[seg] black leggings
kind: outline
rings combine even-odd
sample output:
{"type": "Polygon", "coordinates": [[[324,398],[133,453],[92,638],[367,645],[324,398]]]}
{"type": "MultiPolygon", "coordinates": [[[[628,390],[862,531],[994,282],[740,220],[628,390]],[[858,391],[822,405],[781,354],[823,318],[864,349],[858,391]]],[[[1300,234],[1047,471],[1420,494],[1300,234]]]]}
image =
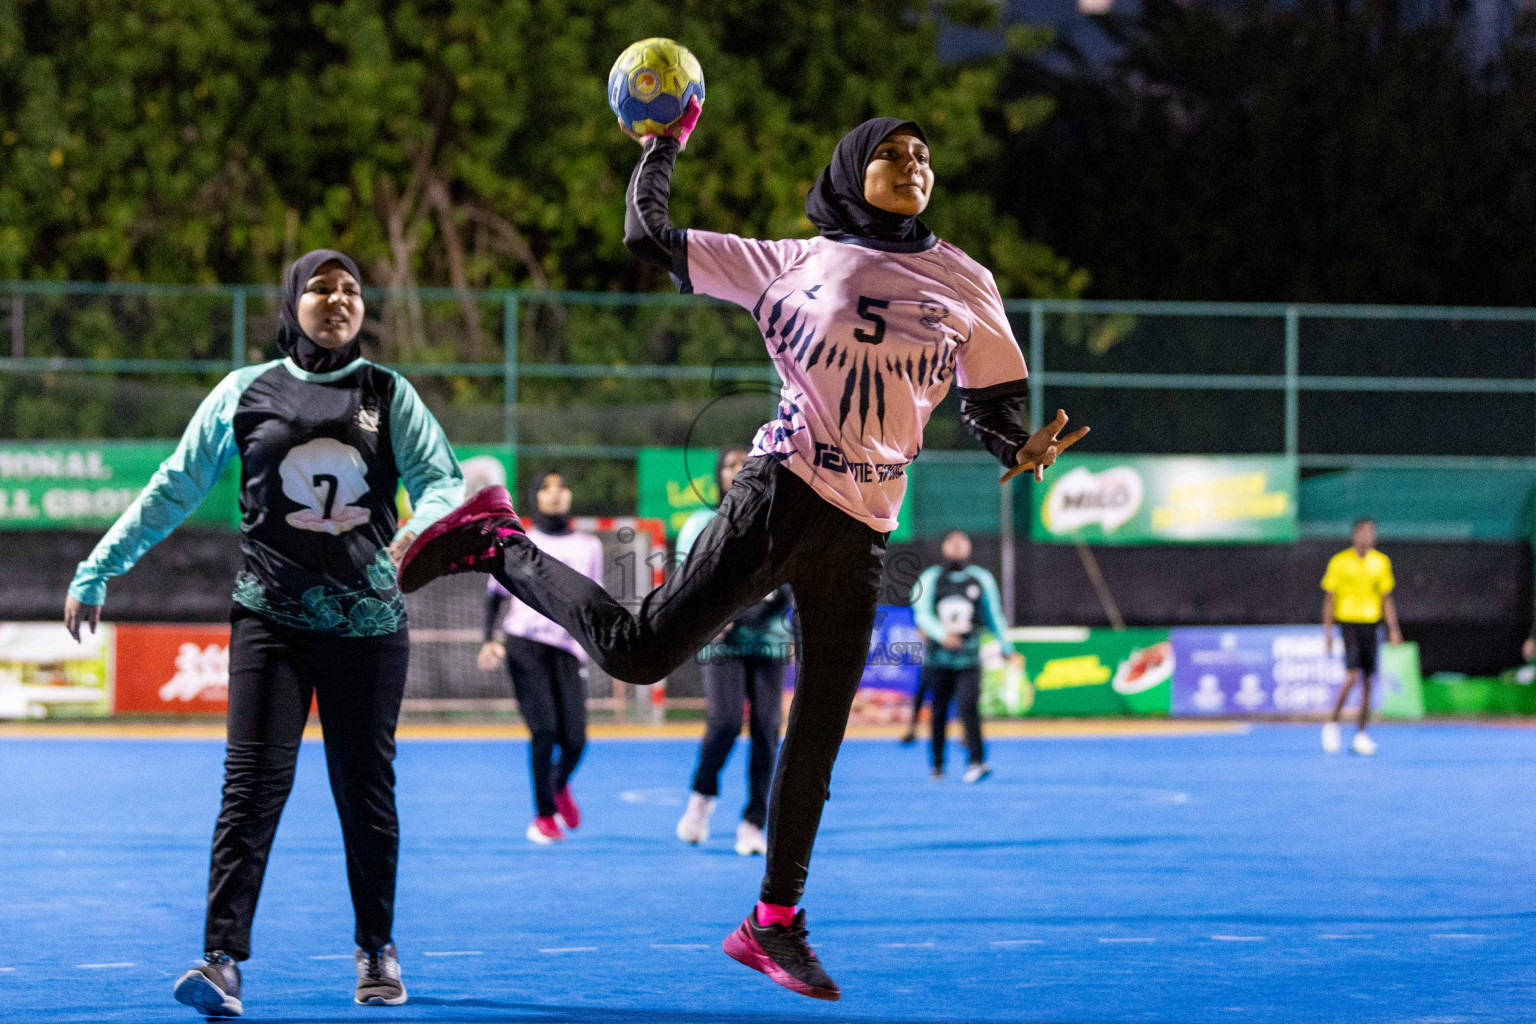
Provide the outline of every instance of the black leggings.
{"type": "Polygon", "coordinates": [[[586,742],[587,715],[585,686],[578,658],[561,648],[510,635],[506,640],[507,663],[519,709],[530,732],[529,757],[534,800],[538,816],[549,817],[556,813],[554,794],[566,786],[581,758],[586,742]],[[557,765],[552,758],[557,745],[561,754],[557,765]]]}
{"type": "Polygon", "coordinates": [[[493,573],[508,591],[567,630],[608,674],[634,684],[654,683],[697,651],[743,608],[787,582],[794,591],[800,627],[796,689],[769,799],[767,863],[761,898],[770,904],[791,905],[799,903],[832,771],[867,658],[887,537],[838,510],[777,461],[761,457],[749,459],[682,565],[632,613],[599,586],[525,540],[510,543],[493,573]]]}
{"type": "Polygon", "coordinates": [[[922,683],[919,689],[929,689],[932,694],[931,750],[933,766],[938,769],[944,768],[950,704],[958,697],[959,712],[964,728],[970,764],[984,764],[985,755],[979,706],[981,671],[979,667],[963,668],[925,667],[922,672],[922,683]]]}
{"type": "Polygon", "coordinates": [[[394,796],[395,731],[407,674],[409,646],[405,632],[374,638],[343,638],[282,626],[238,606],[232,615],[227,745],[223,799],[213,838],[204,949],[221,950],[240,961],[249,958],[252,922],[273,838],[294,778],[295,766],[313,695],[318,701],[331,787],[342,827],[349,885],[356,918],[355,943],[371,952],[391,942],[399,835],[394,796]]]}
{"type": "Polygon", "coordinates": [[[751,742],[748,769],[749,796],[742,819],[761,829],[766,823],[768,797],[779,740],[782,695],[785,667],[782,662],[770,658],[734,657],[708,660],[701,666],[708,718],[692,789],[703,796],[716,797],[719,792],[719,775],[731,753],[742,728],[744,704],[751,700],[750,728],[751,742]]]}

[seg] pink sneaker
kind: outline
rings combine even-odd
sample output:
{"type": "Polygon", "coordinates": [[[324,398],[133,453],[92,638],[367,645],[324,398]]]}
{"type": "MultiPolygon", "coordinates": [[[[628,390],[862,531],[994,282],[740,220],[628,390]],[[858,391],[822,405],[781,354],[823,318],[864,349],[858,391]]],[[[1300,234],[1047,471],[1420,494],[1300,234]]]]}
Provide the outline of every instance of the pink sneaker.
{"type": "Polygon", "coordinates": [[[416,538],[402,559],[397,574],[399,588],[404,593],[414,592],[440,576],[471,571],[498,555],[503,544],[512,537],[525,534],[505,487],[492,486],[483,489],[459,507],[431,525],[416,538]]]}
{"type": "Polygon", "coordinates": [[[565,840],[565,836],[554,817],[536,817],[526,830],[526,838],[531,842],[541,845],[548,845],[565,840]]]}
{"type": "Polygon", "coordinates": [[[822,967],[817,956],[809,946],[804,911],[799,910],[790,925],[758,925],[754,908],[738,929],[724,940],[722,947],[727,954],[739,962],[766,975],[776,983],[797,993],[821,1000],[836,1001],[840,999],[840,989],[822,967]]]}
{"type": "Polygon", "coordinates": [[[567,784],[554,794],[554,800],[557,810],[558,819],[566,828],[574,830],[579,827],[581,820],[580,810],[573,797],[567,784]]]}

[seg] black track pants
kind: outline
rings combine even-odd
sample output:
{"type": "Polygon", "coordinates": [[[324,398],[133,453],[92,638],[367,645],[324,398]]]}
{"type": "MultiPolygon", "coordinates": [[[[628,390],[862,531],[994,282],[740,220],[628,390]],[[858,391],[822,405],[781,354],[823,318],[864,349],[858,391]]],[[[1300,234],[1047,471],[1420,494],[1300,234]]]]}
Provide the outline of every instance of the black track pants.
{"type": "Polygon", "coordinates": [[[766,824],[768,799],[779,738],[785,664],[774,659],[750,657],[707,660],[701,667],[707,706],[707,726],[692,787],[700,795],[715,797],[719,792],[719,777],[741,731],[744,705],[750,699],[750,751],[748,769],[749,799],[741,817],[761,829],[766,824]]]}
{"type": "Polygon", "coordinates": [[[530,731],[530,769],[535,807],[539,816],[550,817],[556,813],[554,794],[566,786],[581,759],[586,742],[587,720],[585,683],[580,674],[580,661],[566,650],[547,644],[513,636],[506,638],[507,663],[521,715],[530,731]],[[558,762],[553,759],[557,746],[560,754],[558,762]]]}
{"type": "Polygon", "coordinates": [[[391,941],[398,849],[398,825],[394,796],[395,731],[407,674],[409,647],[405,632],[378,638],[342,638],[282,626],[237,606],[232,618],[228,731],[223,798],[213,838],[204,949],[222,950],[238,960],[249,958],[252,921],[274,835],[291,786],[312,695],[318,700],[330,783],[342,827],[348,878],[356,920],[355,943],[375,951],[391,941]]]}
{"type": "Polygon", "coordinates": [[[922,673],[923,685],[932,691],[932,713],[931,746],[933,767],[940,768],[944,767],[949,714],[952,701],[958,700],[959,712],[964,728],[970,764],[983,764],[985,756],[979,704],[981,671],[979,667],[965,668],[951,668],[925,667],[922,673]]]}
{"type": "Polygon", "coordinates": [[[777,764],[768,813],[768,852],[762,900],[788,906],[799,903],[832,771],[867,658],[887,537],[835,508],[790,471],[767,458],[749,460],[682,565],[632,613],[588,578],[522,540],[509,544],[493,573],[508,591],[567,630],[608,674],[637,685],[656,681],[690,657],[742,609],[786,582],[793,588],[799,625],[797,688],[777,764]]]}

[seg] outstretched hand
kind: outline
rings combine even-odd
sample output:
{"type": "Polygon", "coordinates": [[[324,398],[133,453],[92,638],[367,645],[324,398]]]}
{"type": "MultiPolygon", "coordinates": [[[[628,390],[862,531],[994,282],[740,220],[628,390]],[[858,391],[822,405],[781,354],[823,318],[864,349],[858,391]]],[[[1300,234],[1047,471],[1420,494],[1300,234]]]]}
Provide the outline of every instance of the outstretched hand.
{"type": "Polygon", "coordinates": [[[1089,426],[1082,427],[1063,438],[1059,436],[1069,420],[1064,410],[1058,409],[1055,419],[1032,434],[1026,443],[1018,452],[1016,465],[1008,470],[1000,479],[1000,483],[1005,483],[1021,473],[1033,470],[1036,481],[1043,481],[1044,469],[1054,463],[1059,455],[1089,433],[1089,426]]]}
{"type": "Polygon", "coordinates": [[[81,639],[80,632],[82,626],[88,625],[91,633],[96,634],[100,619],[102,606],[85,604],[72,596],[67,596],[64,612],[64,623],[71,635],[78,643],[81,639]]]}
{"type": "MultiPolygon", "coordinates": [[[[702,111],[702,102],[692,96],[682,116],[662,135],[678,140],[680,150],[686,149],[689,137],[696,126],[702,111]]],[[[652,136],[636,134],[622,119],[618,119],[619,128],[632,139],[642,144],[652,136]]]]}

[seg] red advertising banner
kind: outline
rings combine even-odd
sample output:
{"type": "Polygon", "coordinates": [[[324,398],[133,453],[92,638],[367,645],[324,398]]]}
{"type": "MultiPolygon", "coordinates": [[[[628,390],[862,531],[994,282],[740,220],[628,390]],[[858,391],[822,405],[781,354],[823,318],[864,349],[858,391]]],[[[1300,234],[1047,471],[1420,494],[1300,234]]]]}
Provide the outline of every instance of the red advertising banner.
{"type": "Polygon", "coordinates": [[[119,624],[115,628],[115,670],[113,713],[223,714],[227,707],[230,626],[226,625],[119,624]]]}

